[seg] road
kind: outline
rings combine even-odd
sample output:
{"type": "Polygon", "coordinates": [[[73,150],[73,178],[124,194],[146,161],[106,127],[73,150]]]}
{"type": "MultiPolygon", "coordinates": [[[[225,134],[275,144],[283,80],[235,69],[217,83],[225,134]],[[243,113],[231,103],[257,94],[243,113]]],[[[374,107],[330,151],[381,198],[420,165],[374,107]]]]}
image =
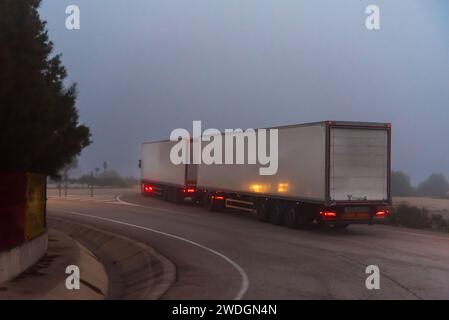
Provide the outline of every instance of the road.
{"type": "Polygon", "coordinates": [[[50,215],[81,222],[124,235],[150,245],[173,262],[177,268],[177,280],[162,299],[449,299],[449,236],[444,234],[383,226],[354,225],[345,230],[314,228],[307,230],[295,230],[259,222],[253,217],[245,213],[212,213],[191,204],[176,205],[154,198],[143,198],[136,190],[96,191],[96,195],[92,200],[86,191],[78,195],[69,194],[69,198],[58,198],[55,191],[49,191],[48,211],[50,215]],[[365,272],[368,265],[377,265],[380,270],[380,290],[368,290],[364,284],[368,276],[365,272]]]}

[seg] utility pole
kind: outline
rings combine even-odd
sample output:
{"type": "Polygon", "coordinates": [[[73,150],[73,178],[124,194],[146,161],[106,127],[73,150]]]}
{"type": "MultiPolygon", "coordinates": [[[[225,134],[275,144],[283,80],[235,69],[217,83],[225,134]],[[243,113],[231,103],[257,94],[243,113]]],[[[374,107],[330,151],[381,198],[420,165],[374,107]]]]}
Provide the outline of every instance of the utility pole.
{"type": "Polygon", "coordinates": [[[68,172],[66,169],[64,172],[64,194],[66,198],[67,196],[67,187],[68,181],[67,183],[68,177],[68,172]]]}
{"type": "Polygon", "coordinates": [[[94,173],[95,172],[91,171],[91,175],[90,188],[90,192],[92,198],[93,196],[93,189],[94,177],[94,173]]]}

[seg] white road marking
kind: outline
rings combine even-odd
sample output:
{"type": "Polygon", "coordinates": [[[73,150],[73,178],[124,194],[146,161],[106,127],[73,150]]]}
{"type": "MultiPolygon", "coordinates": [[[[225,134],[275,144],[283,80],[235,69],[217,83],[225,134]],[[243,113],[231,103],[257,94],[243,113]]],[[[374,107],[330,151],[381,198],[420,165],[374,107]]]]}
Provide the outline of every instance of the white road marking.
{"type": "Polygon", "coordinates": [[[194,241],[175,235],[157,230],[133,224],[132,224],[117,220],[90,215],[72,211],[64,211],[69,214],[87,217],[94,219],[102,220],[127,226],[148,231],[168,237],[182,241],[205,250],[223,259],[230,264],[237,270],[240,275],[242,283],[239,291],[233,300],[241,300],[247,291],[249,287],[249,279],[244,269],[238,264],[230,258],[219,252],[194,241]]]}
{"type": "Polygon", "coordinates": [[[64,197],[50,196],[46,197],[49,199],[56,200],[65,200],[72,201],[87,202],[106,203],[117,203],[117,200],[114,198],[99,198],[87,196],[80,198],[79,198],[72,196],[68,195],[70,196],[64,197]]]}
{"type": "Polygon", "coordinates": [[[123,195],[124,194],[120,194],[114,199],[118,202],[124,205],[127,205],[132,206],[145,208],[157,210],[163,212],[178,214],[180,213],[179,211],[162,208],[150,206],[143,205],[127,202],[123,200],[121,200],[121,198],[123,195]]]}

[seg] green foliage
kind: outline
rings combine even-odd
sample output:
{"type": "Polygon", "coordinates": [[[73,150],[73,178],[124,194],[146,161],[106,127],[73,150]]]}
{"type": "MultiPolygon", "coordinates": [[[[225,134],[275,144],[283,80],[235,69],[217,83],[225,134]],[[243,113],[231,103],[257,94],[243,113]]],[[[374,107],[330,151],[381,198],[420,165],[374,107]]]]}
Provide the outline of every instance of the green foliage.
{"type": "Polygon", "coordinates": [[[419,208],[414,206],[410,206],[405,204],[401,204],[401,205],[394,209],[392,214],[389,219],[387,223],[393,225],[413,228],[418,229],[431,229],[444,232],[449,232],[449,221],[440,214],[434,214],[430,215],[427,209],[423,208],[419,208]]]}
{"type": "Polygon", "coordinates": [[[420,184],[417,189],[417,194],[421,196],[434,196],[438,197],[447,196],[449,191],[449,184],[443,174],[433,174],[428,177],[428,179],[420,184]]]}
{"type": "Polygon", "coordinates": [[[432,226],[428,211],[425,209],[407,205],[406,204],[402,204],[396,208],[393,213],[389,219],[389,223],[395,225],[414,228],[421,229],[426,229],[432,226]]]}
{"type": "MultiPolygon", "coordinates": [[[[136,179],[131,177],[125,178],[120,176],[116,171],[112,170],[108,170],[99,174],[93,178],[93,182],[94,186],[107,187],[130,187],[135,185],[140,182],[136,179]]],[[[75,183],[90,185],[92,182],[91,175],[84,175],[79,178],[72,181],[75,183]]]]}
{"type": "Polygon", "coordinates": [[[410,177],[404,173],[400,171],[392,171],[391,174],[391,188],[392,196],[412,196],[414,193],[414,189],[411,184],[410,179],[410,177]]]}
{"type": "Polygon", "coordinates": [[[124,180],[116,171],[112,170],[108,170],[101,173],[97,176],[96,176],[94,181],[95,185],[102,186],[108,186],[123,187],[127,186],[124,180]]]}
{"type": "Polygon", "coordinates": [[[78,123],[78,114],[75,106],[76,94],[76,86],[65,87],[66,70],[61,64],[60,55],[52,55],[53,45],[49,39],[45,26],[45,22],[41,21],[38,12],[40,0],[0,0],[0,146],[2,157],[0,157],[0,171],[27,171],[48,174],[53,177],[58,176],[58,172],[86,147],[90,142],[90,133],[87,127],[78,123]]]}
{"type": "Polygon", "coordinates": [[[449,188],[449,184],[443,174],[432,174],[416,188],[411,185],[410,178],[408,175],[400,171],[391,171],[391,188],[392,196],[409,196],[440,197],[444,197],[448,196],[449,188]]]}
{"type": "Polygon", "coordinates": [[[444,219],[441,214],[433,214],[431,218],[431,220],[433,228],[442,231],[449,232],[449,221],[444,219]]]}

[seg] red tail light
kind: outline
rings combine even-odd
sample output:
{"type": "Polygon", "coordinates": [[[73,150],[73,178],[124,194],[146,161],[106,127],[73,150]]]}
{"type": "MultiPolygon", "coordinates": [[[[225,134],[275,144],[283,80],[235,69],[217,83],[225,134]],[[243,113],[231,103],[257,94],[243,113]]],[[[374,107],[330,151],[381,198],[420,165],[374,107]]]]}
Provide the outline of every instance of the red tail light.
{"type": "Polygon", "coordinates": [[[153,191],[153,187],[149,185],[144,185],[144,192],[145,192],[149,193],[147,192],[151,192],[153,191]]]}
{"type": "Polygon", "coordinates": [[[375,215],[376,218],[384,218],[388,216],[389,212],[389,210],[387,209],[380,209],[382,210],[378,210],[375,215]]]}
{"type": "Polygon", "coordinates": [[[215,200],[223,200],[226,199],[222,196],[212,196],[211,198],[215,200]]]}
{"type": "Polygon", "coordinates": [[[323,219],[324,220],[336,220],[337,215],[335,211],[324,210],[326,211],[320,211],[320,215],[323,219]]]}
{"type": "Polygon", "coordinates": [[[183,189],[183,192],[186,193],[194,193],[196,190],[193,188],[186,188],[188,189],[183,189]]]}

